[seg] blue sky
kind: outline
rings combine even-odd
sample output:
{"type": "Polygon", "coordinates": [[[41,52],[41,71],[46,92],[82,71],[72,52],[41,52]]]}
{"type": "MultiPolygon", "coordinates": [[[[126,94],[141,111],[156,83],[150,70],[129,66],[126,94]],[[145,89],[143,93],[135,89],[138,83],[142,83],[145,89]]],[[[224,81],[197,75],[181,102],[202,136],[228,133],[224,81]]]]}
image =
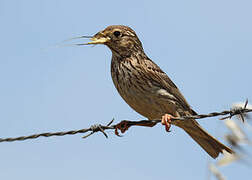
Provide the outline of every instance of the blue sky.
{"type": "MultiPolygon", "coordinates": [[[[143,44],[146,54],[159,65],[171,78],[177,85],[193,108],[199,113],[204,113],[229,109],[232,103],[239,101],[243,101],[247,98],[252,101],[251,89],[252,45],[252,26],[251,22],[252,14],[252,2],[248,0],[202,1],[198,0],[158,1],[86,1],[34,0],[14,1],[0,0],[0,39],[1,37],[0,72],[0,101],[1,137],[12,137],[43,132],[50,132],[85,128],[96,123],[105,124],[113,118],[118,122],[123,119],[137,120],[143,118],[131,109],[120,97],[113,86],[110,74],[110,64],[111,52],[104,46],[92,46],[48,48],[66,39],[82,35],[92,35],[109,25],[116,24],[128,25],[136,31],[143,44]]],[[[132,128],[121,138],[114,136],[113,132],[108,132],[110,138],[106,139],[100,134],[96,134],[85,140],[81,139],[81,135],[47,138],[0,144],[1,163],[0,179],[18,179],[22,180],[33,179],[39,180],[50,179],[109,179],[113,180],[120,179],[192,179],[199,180],[206,179],[208,155],[179,128],[172,127],[172,133],[166,133],[163,127],[158,125],[153,128],[132,128]]],[[[252,172],[250,168],[237,163],[220,169],[228,179],[244,179],[252,176],[252,172]]],[[[226,129],[223,123],[216,118],[200,120],[200,122],[209,132],[223,141],[223,136],[226,129]]],[[[252,153],[251,149],[247,148],[248,152],[252,153]]]]}

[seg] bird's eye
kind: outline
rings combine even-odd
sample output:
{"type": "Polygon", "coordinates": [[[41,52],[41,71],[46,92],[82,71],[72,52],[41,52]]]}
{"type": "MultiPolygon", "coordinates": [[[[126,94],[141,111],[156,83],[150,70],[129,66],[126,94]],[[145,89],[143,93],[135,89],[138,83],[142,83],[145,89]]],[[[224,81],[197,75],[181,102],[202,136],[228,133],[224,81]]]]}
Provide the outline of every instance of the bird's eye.
{"type": "Polygon", "coordinates": [[[121,33],[119,31],[115,31],[113,34],[115,35],[113,36],[119,37],[121,33]]]}

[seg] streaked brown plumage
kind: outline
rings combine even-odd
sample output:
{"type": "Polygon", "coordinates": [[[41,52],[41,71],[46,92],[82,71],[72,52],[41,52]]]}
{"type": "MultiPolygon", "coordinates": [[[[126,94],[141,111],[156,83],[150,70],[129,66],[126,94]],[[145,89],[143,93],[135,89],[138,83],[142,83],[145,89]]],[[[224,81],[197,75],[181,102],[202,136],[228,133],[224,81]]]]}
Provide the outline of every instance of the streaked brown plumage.
{"type": "MultiPolygon", "coordinates": [[[[110,26],[94,35],[89,44],[105,44],[110,48],[112,52],[111,73],[114,84],[119,93],[129,106],[142,115],[146,117],[150,120],[155,119],[160,119],[165,114],[169,114],[176,117],[188,115],[195,115],[196,113],[192,110],[187,102],[176,86],[164,72],[150,59],[145,54],[141,43],[136,34],[132,29],[126,26],[118,25],[110,26]]],[[[212,157],[216,158],[224,149],[232,154],[232,150],[221,143],[205,131],[193,118],[192,120],[182,121],[176,121],[171,123],[182,128],[212,157]]]]}

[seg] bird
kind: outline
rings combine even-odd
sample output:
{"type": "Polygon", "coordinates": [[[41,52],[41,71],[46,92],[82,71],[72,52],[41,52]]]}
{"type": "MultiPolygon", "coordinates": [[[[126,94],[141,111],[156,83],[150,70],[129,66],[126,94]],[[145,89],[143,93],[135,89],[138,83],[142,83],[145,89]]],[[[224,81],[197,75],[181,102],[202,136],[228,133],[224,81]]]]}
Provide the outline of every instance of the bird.
{"type": "MultiPolygon", "coordinates": [[[[102,44],[107,46],[112,51],[111,68],[111,74],[113,82],[119,94],[130,107],[143,116],[151,120],[161,119],[166,131],[170,131],[171,123],[181,128],[194,140],[213,158],[217,158],[219,154],[226,150],[229,153],[234,153],[231,149],[220,142],[203,129],[197,121],[193,119],[185,120],[171,121],[172,117],[177,117],[197,115],[197,114],[190,106],[178,88],[163,70],[145,54],[142,44],[134,30],[128,26],[122,25],[111,25],[100,31],[90,38],[90,42],[82,44],[84,45],[91,45],[102,44]]],[[[153,127],[156,123],[151,123],[147,126],[153,127]]],[[[127,130],[127,127],[120,130],[123,131],[127,130]]]]}

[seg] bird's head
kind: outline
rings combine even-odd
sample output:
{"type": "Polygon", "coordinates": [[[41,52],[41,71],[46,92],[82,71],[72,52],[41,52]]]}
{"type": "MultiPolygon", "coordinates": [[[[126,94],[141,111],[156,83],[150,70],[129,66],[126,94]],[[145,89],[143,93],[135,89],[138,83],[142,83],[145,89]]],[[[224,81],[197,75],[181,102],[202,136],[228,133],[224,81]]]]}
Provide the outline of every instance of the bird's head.
{"type": "Polygon", "coordinates": [[[103,44],[109,47],[114,55],[125,57],[130,56],[134,53],[139,53],[143,52],[143,50],[142,45],[135,32],[129,27],[121,25],[112,25],[94,35],[91,39],[91,42],[85,43],[88,44],[103,44]]]}

